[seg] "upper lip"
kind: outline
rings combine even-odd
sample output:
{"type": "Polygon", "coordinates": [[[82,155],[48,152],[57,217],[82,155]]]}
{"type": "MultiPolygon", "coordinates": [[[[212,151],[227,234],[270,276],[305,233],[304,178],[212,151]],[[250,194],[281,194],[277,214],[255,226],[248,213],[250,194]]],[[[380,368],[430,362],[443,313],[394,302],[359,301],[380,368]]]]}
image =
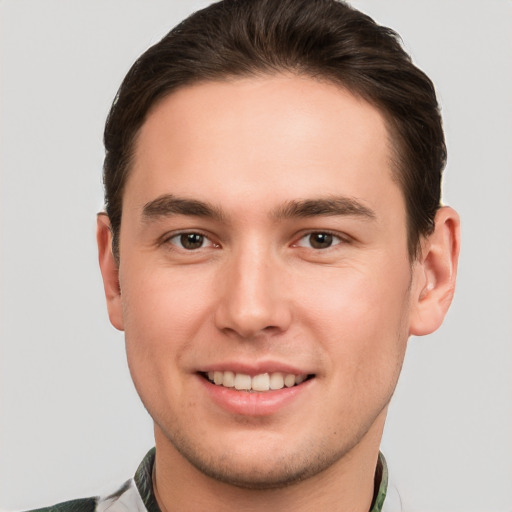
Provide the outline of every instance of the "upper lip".
{"type": "Polygon", "coordinates": [[[285,374],[303,375],[306,374],[308,375],[314,373],[307,369],[282,362],[269,360],[269,361],[252,362],[248,363],[239,361],[228,361],[210,364],[202,366],[197,371],[204,374],[213,371],[231,371],[235,373],[239,373],[253,376],[266,373],[275,373],[279,372],[285,374]]]}

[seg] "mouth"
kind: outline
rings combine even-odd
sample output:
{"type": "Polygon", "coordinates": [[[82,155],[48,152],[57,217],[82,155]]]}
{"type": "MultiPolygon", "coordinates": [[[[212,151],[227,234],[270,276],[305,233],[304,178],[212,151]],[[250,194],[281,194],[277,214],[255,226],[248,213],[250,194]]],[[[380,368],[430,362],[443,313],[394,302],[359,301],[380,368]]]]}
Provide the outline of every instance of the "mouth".
{"type": "Polygon", "coordinates": [[[244,373],[236,373],[232,371],[208,371],[200,374],[207,380],[213,384],[220,387],[229,388],[239,391],[250,392],[266,392],[277,391],[282,389],[295,387],[315,377],[311,374],[294,374],[278,372],[267,373],[263,373],[252,376],[244,373]]]}

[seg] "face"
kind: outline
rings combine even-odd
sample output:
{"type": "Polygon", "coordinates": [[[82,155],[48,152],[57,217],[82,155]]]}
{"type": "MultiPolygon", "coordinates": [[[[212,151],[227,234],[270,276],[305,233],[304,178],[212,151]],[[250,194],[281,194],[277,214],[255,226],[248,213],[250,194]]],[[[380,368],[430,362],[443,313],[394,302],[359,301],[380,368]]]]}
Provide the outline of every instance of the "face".
{"type": "Polygon", "coordinates": [[[120,239],[119,300],[109,307],[115,326],[125,330],[128,361],[135,385],[156,426],[157,442],[206,474],[243,487],[276,487],[317,474],[341,464],[347,454],[367,445],[377,449],[388,403],[396,384],[410,330],[409,320],[417,291],[415,266],[408,259],[404,198],[392,176],[390,140],[383,116],[372,106],[337,86],[290,75],[200,84],[181,89],[160,102],[149,115],[138,136],[133,167],[125,188],[120,239]]]}

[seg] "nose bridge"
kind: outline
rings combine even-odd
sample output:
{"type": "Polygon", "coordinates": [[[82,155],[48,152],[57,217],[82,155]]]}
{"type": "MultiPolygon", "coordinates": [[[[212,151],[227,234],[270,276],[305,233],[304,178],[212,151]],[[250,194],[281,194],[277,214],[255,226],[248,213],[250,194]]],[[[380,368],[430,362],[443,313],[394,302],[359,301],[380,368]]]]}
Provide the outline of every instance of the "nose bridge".
{"type": "Polygon", "coordinates": [[[245,243],[233,250],[222,276],[223,282],[221,286],[222,291],[216,314],[218,328],[225,330],[234,331],[240,336],[246,338],[255,336],[259,333],[272,331],[277,332],[287,329],[290,319],[290,313],[287,304],[282,272],[283,268],[270,246],[252,239],[252,242],[245,243]]]}

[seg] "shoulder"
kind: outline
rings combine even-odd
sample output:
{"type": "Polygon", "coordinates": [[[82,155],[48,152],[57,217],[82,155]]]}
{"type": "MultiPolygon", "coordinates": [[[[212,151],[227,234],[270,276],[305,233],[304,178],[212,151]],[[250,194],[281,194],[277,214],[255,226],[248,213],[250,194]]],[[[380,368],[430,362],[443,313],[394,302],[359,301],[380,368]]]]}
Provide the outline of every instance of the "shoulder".
{"type": "Polygon", "coordinates": [[[25,512],[147,512],[133,479],[130,479],[114,492],[108,494],[100,497],[77,499],[60,503],[47,507],[39,508],[25,512]]]}
{"type": "Polygon", "coordinates": [[[94,512],[96,508],[97,502],[97,498],[85,498],[81,499],[77,499],[57,504],[47,507],[32,510],[27,512],[94,512]]]}
{"type": "Polygon", "coordinates": [[[155,455],[155,450],[153,447],[148,453],[141,463],[136,473],[135,477],[128,480],[120,487],[113,492],[108,493],[99,497],[95,497],[79,499],[64,502],[51,506],[30,510],[25,512],[149,512],[160,512],[153,492],[152,483],[152,471],[155,455]]]}

